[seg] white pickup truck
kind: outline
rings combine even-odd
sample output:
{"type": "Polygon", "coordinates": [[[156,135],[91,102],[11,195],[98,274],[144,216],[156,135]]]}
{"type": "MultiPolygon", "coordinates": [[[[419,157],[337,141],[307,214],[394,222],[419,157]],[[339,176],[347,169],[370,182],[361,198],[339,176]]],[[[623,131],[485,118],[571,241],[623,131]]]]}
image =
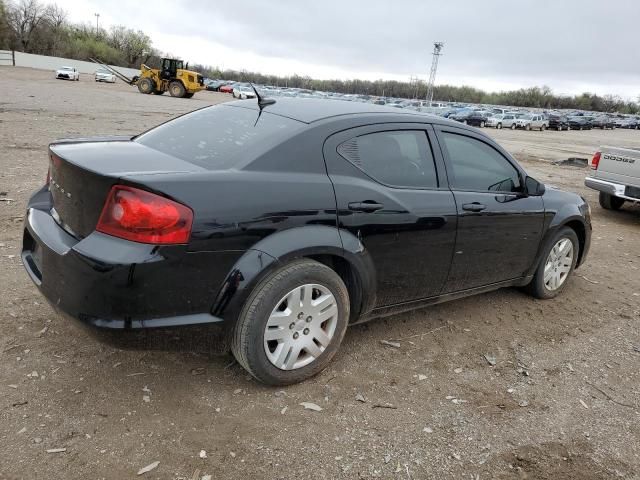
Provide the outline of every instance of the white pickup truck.
{"type": "Polygon", "coordinates": [[[622,148],[603,146],[595,154],[591,162],[592,174],[585,179],[585,186],[599,191],[599,203],[603,208],[617,210],[621,208],[626,201],[640,202],[640,149],[622,148]]]}

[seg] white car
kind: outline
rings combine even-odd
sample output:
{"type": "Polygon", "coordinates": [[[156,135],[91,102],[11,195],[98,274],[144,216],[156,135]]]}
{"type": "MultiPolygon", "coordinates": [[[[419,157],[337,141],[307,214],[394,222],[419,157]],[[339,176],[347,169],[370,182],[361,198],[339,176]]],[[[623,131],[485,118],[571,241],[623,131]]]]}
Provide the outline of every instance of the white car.
{"type": "Polygon", "coordinates": [[[233,90],[233,97],[236,98],[241,99],[256,98],[256,97],[255,93],[251,87],[242,85],[244,86],[235,86],[233,90]]]}
{"type": "Polygon", "coordinates": [[[56,71],[56,79],[65,79],[79,81],[80,77],[80,73],[75,67],[64,66],[56,71]]]}
{"type": "Polygon", "coordinates": [[[98,82],[115,83],[116,81],[116,76],[112,73],[105,69],[98,69],[95,73],[95,81],[98,82]]]}

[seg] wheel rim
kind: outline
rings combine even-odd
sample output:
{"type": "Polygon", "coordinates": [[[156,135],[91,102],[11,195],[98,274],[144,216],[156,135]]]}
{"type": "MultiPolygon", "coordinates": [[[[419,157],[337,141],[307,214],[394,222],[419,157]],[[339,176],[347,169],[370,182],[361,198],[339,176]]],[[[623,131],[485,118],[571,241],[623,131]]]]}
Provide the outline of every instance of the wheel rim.
{"type": "Polygon", "coordinates": [[[338,318],[338,309],[336,299],[327,287],[317,284],[305,284],[292,290],[281,299],[273,310],[268,319],[264,334],[264,347],[266,355],[271,364],[282,370],[292,370],[301,368],[313,362],[329,347],[336,330],[338,318]]]}
{"type": "Polygon", "coordinates": [[[564,284],[570,272],[572,266],[574,253],[573,244],[569,238],[561,238],[554,246],[551,250],[545,264],[544,273],[544,286],[550,291],[556,291],[564,284]]]}

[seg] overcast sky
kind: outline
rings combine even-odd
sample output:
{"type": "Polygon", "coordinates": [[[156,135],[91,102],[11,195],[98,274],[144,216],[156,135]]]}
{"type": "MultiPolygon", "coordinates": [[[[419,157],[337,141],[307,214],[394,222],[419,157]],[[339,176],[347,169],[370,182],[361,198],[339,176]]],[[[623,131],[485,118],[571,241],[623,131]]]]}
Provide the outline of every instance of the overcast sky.
{"type": "Polygon", "coordinates": [[[439,0],[248,0],[199,2],[176,0],[157,0],[150,2],[107,0],[51,0],[67,10],[70,21],[96,24],[94,13],[100,13],[101,27],[120,24],[145,31],[158,49],[192,62],[227,68],[285,75],[296,73],[317,78],[348,78],[408,80],[412,75],[428,79],[434,40],[446,42],[435,82],[479,87],[488,90],[501,90],[548,84],[556,93],[576,94],[588,91],[602,94],[611,93],[635,100],[640,94],[640,0],[439,0]]]}

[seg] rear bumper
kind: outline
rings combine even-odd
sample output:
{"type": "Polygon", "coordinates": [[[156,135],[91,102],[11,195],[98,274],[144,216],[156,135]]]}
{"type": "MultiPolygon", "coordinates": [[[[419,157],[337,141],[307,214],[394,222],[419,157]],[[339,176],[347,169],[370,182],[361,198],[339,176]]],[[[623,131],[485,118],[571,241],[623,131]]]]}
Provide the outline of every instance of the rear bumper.
{"type": "Polygon", "coordinates": [[[616,183],[593,178],[594,177],[585,177],[585,186],[586,186],[595,190],[606,193],[613,196],[627,200],[636,202],[640,202],[640,198],[637,198],[626,195],[627,186],[620,184],[616,183]]]}
{"type": "Polygon", "coordinates": [[[157,247],[123,240],[96,232],[79,241],[56,223],[48,211],[50,193],[42,189],[31,198],[25,222],[22,256],[23,266],[46,300],[58,311],[91,326],[112,329],[133,329],[217,323],[224,320],[209,313],[220,284],[217,280],[225,275],[216,275],[215,266],[222,260],[210,252],[188,253],[185,246],[157,247]]]}

